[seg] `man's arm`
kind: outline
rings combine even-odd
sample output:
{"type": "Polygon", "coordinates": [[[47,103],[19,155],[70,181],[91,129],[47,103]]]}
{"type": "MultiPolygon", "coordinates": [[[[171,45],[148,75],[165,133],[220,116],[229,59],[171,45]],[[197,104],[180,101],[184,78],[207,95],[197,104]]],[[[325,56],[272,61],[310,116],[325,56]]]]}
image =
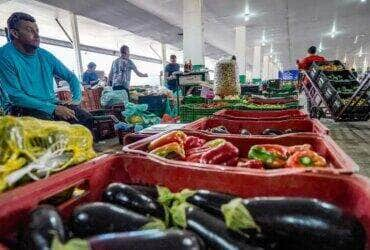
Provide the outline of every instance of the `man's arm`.
{"type": "Polygon", "coordinates": [[[57,59],[57,58],[52,55],[51,54],[53,61],[53,73],[63,79],[69,83],[72,94],[72,100],[74,104],[80,104],[82,95],[81,90],[80,83],[78,79],[74,73],[70,71],[67,67],[63,65],[64,64],[57,59]]]}
{"type": "Polygon", "coordinates": [[[8,95],[14,106],[39,110],[45,112],[49,114],[53,114],[56,107],[56,105],[49,103],[42,102],[35,98],[29,96],[25,94],[21,87],[21,84],[18,79],[16,71],[14,67],[7,59],[1,58],[0,61],[0,78],[4,87],[4,89],[8,95]]]}
{"type": "Polygon", "coordinates": [[[135,73],[137,76],[142,77],[148,77],[148,75],[146,72],[145,74],[140,72],[141,71],[138,71],[136,66],[131,60],[131,68],[135,73]]]}

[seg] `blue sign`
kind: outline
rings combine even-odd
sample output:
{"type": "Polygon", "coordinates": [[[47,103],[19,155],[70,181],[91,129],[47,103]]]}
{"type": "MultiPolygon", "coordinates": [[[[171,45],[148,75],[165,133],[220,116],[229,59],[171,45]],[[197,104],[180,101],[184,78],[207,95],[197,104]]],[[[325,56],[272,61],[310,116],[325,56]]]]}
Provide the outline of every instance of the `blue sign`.
{"type": "Polygon", "coordinates": [[[297,70],[286,70],[284,71],[279,71],[278,76],[279,74],[279,79],[289,81],[294,81],[298,80],[299,76],[299,71],[297,70]]]}

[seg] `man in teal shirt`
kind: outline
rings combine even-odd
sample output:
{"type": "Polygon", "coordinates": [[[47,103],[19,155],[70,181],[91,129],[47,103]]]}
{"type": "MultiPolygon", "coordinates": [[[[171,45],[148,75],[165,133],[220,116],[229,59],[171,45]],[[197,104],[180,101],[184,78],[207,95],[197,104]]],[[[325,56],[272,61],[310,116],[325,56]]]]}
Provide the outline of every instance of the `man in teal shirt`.
{"type": "Polygon", "coordinates": [[[18,12],[12,14],[7,21],[8,28],[11,42],[8,43],[0,49],[0,80],[12,103],[16,108],[17,115],[32,116],[40,119],[55,120],[62,120],[74,123],[79,123],[86,126],[91,129],[93,121],[91,115],[77,106],[81,100],[81,92],[80,83],[75,75],[69,70],[55,57],[49,52],[39,47],[40,41],[38,28],[34,18],[27,14],[18,12]],[[62,103],[57,101],[54,90],[53,77],[58,76],[69,83],[72,94],[72,103],[62,103]]]}

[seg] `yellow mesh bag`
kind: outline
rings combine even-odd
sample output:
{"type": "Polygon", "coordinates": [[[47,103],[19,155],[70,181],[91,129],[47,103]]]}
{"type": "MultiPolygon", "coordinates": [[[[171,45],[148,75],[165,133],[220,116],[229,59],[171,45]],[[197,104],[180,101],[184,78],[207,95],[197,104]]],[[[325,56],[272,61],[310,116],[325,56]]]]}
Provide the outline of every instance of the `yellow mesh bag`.
{"type": "Polygon", "coordinates": [[[85,161],[94,158],[96,154],[93,149],[93,139],[91,133],[86,127],[79,125],[74,125],[64,122],[45,121],[29,117],[23,117],[19,118],[8,116],[0,117],[0,192],[14,185],[26,175],[32,179],[37,180],[40,178],[46,177],[50,174],[64,169],[65,168],[85,161]]]}

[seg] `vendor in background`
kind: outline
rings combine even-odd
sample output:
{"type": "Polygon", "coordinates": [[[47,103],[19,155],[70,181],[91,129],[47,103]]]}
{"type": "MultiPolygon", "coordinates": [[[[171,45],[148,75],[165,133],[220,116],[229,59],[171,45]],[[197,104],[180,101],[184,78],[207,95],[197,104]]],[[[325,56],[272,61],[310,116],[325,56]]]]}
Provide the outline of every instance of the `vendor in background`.
{"type": "Polygon", "coordinates": [[[303,59],[301,60],[297,60],[297,66],[299,70],[308,70],[314,61],[315,62],[320,62],[325,61],[327,60],[323,57],[318,55],[316,55],[317,49],[315,46],[311,46],[308,50],[307,52],[308,52],[307,56],[303,59]]]}
{"type": "Polygon", "coordinates": [[[120,49],[121,56],[113,61],[111,69],[109,76],[109,80],[111,87],[112,85],[113,90],[126,90],[126,91],[129,97],[129,92],[131,76],[131,71],[133,70],[137,76],[142,77],[148,77],[148,74],[139,72],[136,67],[134,63],[131,59],[129,59],[130,56],[129,47],[125,45],[123,45],[120,49]]]}
{"type": "Polygon", "coordinates": [[[75,75],[69,70],[55,57],[49,52],[44,49],[39,48],[40,40],[38,27],[34,18],[26,13],[17,12],[8,17],[7,24],[11,41],[9,42],[0,49],[0,81],[4,89],[7,93],[13,106],[11,111],[16,110],[14,115],[31,116],[41,119],[50,120],[61,120],[84,125],[92,131],[93,119],[91,115],[77,106],[80,102],[81,98],[81,92],[80,83],[75,75]],[[72,94],[72,102],[62,104],[58,102],[55,96],[53,79],[55,75],[65,80],[69,83],[72,94]]]}
{"type": "Polygon", "coordinates": [[[166,65],[164,73],[165,73],[164,75],[167,89],[172,90],[172,91],[176,90],[177,84],[176,76],[173,75],[173,73],[178,71],[180,70],[180,66],[177,62],[177,60],[176,55],[171,55],[170,58],[170,63],[166,65]]]}
{"type": "Polygon", "coordinates": [[[94,62],[90,62],[87,66],[87,70],[83,73],[83,83],[81,83],[85,86],[91,87],[97,84],[99,80],[95,70],[96,70],[96,65],[94,62]]]}

